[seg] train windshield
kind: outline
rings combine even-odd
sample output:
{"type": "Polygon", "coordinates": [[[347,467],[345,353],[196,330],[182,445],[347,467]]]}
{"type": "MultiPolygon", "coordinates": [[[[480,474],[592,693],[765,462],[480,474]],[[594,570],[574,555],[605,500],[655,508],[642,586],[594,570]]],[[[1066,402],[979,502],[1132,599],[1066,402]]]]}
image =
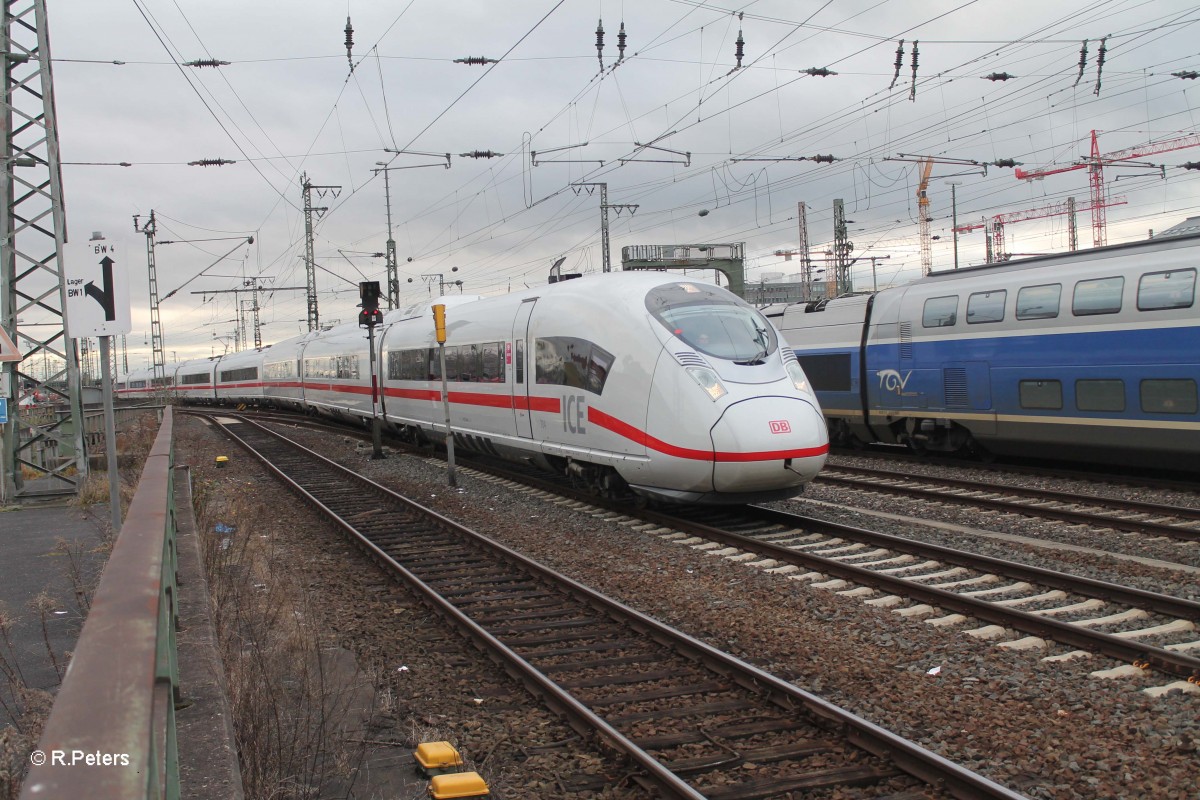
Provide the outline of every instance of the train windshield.
{"type": "Polygon", "coordinates": [[[778,342],[774,329],[758,311],[726,292],[705,284],[677,283],[657,287],[648,293],[646,304],[651,314],[674,335],[702,354],[746,364],[760,362],[776,350],[778,342]]]}

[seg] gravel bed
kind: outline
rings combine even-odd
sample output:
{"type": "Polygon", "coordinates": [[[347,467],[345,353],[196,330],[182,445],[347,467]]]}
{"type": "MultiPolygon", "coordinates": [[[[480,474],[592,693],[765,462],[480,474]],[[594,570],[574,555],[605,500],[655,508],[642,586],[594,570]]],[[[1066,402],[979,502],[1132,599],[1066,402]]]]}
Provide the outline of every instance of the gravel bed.
{"type": "MultiPolygon", "coordinates": [[[[1110,530],[1101,530],[1050,520],[972,509],[964,503],[936,502],[821,483],[819,476],[799,500],[781,504],[780,508],[830,519],[841,513],[835,510],[820,511],[818,504],[805,504],[803,500],[812,500],[859,509],[947,523],[963,527],[1011,534],[1121,555],[1167,562],[1200,569],[1200,542],[1190,542],[1110,530]]],[[[1092,484],[1007,474],[1000,483],[1017,486],[1101,495],[1092,484]]],[[[1196,506],[1196,496],[1184,493],[1143,490],[1136,499],[1167,505],[1196,506]]],[[[906,471],[931,477],[962,478],[965,471],[941,466],[905,464],[906,471]]],[[[1100,564],[1108,562],[1120,577],[1106,578],[1115,582],[1130,582],[1124,575],[1139,576],[1132,561],[1103,559],[1100,555],[1091,569],[1105,569],[1100,564]]],[[[1187,580],[1192,585],[1174,589],[1153,589],[1199,600],[1196,575],[1187,580]]],[[[844,523],[883,528],[879,517],[851,514],[844,523]]],[[[839,457],[830,461],[831,465],[870,466],[870,460],[839,457]]],[[[1035,551],[1039,548],[1013,543],[1004,543],[998,552],[1035,551]]],[[[1066,557],[1066,564],[1089,564],[1088,554],[1076,553],[1066,557]]],[[[1104,496],[1125,497],[1119,486],[1105,484],[1111,488],[1104,496]]],[[[921,537],[936,536],[932,528],[921,528],[921,537]]],[[[961,542],[961,533],[950,533],[949,543],[961,542]]],[[[972,546],[987,547],[982,538],[973,537],[972,546]]],[[[1156,569],[1146,574],[1151,579],[1162,571],[1156,569]]],[[[997,554],[981,549],[987,556],[997,554]]]]}
{"type": "MultiPolygon", "coordinates": [[[[1039,659],[1045,653],[1011,652],[825,591],[664,541],[459,472],[459,489],[447,488],[444,468],[410,455],[370,462],[368,450],[352,441],[290,428],[289,433],[333,458],[603,592],[771,672],[1033,798],[1195,798],[1200,782],[1200,698],[1176,692],[1154,699],[1138,690],[1166,682],[1152,673],[1112,682],[1089,677],[1090,671],[1116,665],[1098,657],[1049,665],[1039,659]]],[[[1094,570],[1127,580],[1137,565],[1098,561],[1094,570]]],[[[1015,546],[997,543],[995,555],[1013,557],[1015,546]]],[[[1161,569],[1146,574],[1164,582],[1161,569]]],[[[863,527],[881,527],[871,516],[863,527]]]]}
{"type": "MultiPolygon", "coordinates": [[[[336,529],[324,522],[235,445],[196,418],[181,415],[176,418],[176,464],[191,464],[193,483],[230,510],[261,521],[252,534],[270,537],[279,558],[272,572],[288,573],[313,595],[312,608],[320,610],[323,645],[347,649],[375,689],[364,730],[351,731],[352,741],[366,746],[345,782],[324,787],[323,797],[390,798],[425,797],[426,780],[414,775],[412,753],[419,742],[448,740],[458,747],[469,767],[482,772],[496,798],[640,799],[648,796],[618,773],[605,776],[610,787],[596,791],[572,791],[560,778],[576,774],[605,775],[611,768],[606,754],[579,736],[460,636],[447,630],[411,593],[389,579],[336,529]],[[213,462],[218,454],[231,457],[228,468],[216,469],[213,462]]],[[[310,441],[326,451],[333,440],[309,435],[310,441]]]]}

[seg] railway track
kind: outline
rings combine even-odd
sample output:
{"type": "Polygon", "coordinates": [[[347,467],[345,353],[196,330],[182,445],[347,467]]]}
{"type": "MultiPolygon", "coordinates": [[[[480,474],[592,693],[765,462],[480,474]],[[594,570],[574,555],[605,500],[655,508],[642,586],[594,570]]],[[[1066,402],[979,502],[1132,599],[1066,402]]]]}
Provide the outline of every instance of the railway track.
{"type": "Polygon", "coordinates": [[[861,490],[898,494],[921,499],[966,504],[996,511],[1063,521],[1068,523],[1171,538],[1191,542],[1200,541],[1200,508],[1179,507],[1099,496],[1004,485],[996,483],[919,475],[884,469],[830,465],[817,477],[817,482],[850,487],[861,490]]]}
{"type": "MultiPolygon", "coordinates": [[[[1180,680],[1150,689],[1155,693],[1200,686],[1200,642],[1196,633],[1200,620],[1200,602],[1057,572],[795,514],[754,507],[673,514],[608,503],[543,473],[490,461],[472,461],[471,467],[492,475],[545,490],[614,515],[642,521],[673,541],[726,557],[759,564],[763,568],[825,588],[862,598],[864,602],[950,629],[963,629],[973,636],[1009,648],[1047,648],[1052,642],[1074,649],[1048,658],[1067,661],[1089,652],[1123,661],[1124,666],[1096,673],[1111,676],[1151,667],[1180,680]],[[973,619],[987,624],[968,629],[973,619]],[[1014,639],[1011,630],[1025,635],[1014,639]]],[[[1126,504],[1144,515],[1149,504],[1126,504]]],[[[1013,514],[1028,507],[1019,502],[1013,514]]]]}
{"type": "Polygon", "coordinates": [[[379,563],[413,590],[579,731],[590,733],[629,759],[664,796],[724,800],[774,797],[793,793],[835,788],[849,796],[858,786],[866,797],[925,797],[930,785],[948,796],[963,798],[1017,798],[1021,796],[763,671],[642,615],[396,494],[260,426],[230,415],[217,415],[216,422],[291,487],[328,516],[379,563]]]}
{"type": "Polygon", "coordinates": [[[796,514],[752,506],[667,513],[607,503],[540,474],[488,462],[473,465],[484,473],[541,491],[587,513],[624,524],[643,523],[647,531],[682,545],[846,594],[946,628],[967,630],[976,638],[1013,649],[1046,648],[1053,642],[1073,649],[1048,658],[1066,661],[1094,652],[1123,662],[1123,666],[1095,673],[1106,677],[1152,668],[1179,680],[1147,690],[1158,695],[1177,688],[1193,692],[1200,683],[1200,602],[1049,570],[796,514]],[[971,629],[972,619],[986,624],[971,629]]]}

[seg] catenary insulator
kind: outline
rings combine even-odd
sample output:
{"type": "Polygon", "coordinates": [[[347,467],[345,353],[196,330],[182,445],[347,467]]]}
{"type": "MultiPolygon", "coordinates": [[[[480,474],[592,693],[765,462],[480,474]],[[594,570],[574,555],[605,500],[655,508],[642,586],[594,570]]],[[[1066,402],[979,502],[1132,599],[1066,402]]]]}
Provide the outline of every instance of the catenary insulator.
{"type": "Polygon", "coordinates": [[[619,56],[618,61],[623,61],[624,57],[624,53],[626,46],[626,34],[623,21],[621,21],[618,37],[618,46],[619,56]]]}
{"type": "Polygon", "coordinates": [[[984,79],[992,81],[1005,81],[1018,77],[1003,71],[998,73],[995,72],[985,76],[980,76],[984,79]]]}
{"type": "Polygon", "coordinates": [[[742,62],[744,54],[744,40],[741,29],[739,27],[739,34],[736,43],[735,57],[736,61],[735,69],[740,69],[742,66],[742,62]]]}
{"type": "Polygon", "coordinates": [[[603,58],[604,36],[604,31],[601,17],[598,21],[598,26],[596,30],[596,46],[598,59],[601,69],[603,69],[603,58]]]}

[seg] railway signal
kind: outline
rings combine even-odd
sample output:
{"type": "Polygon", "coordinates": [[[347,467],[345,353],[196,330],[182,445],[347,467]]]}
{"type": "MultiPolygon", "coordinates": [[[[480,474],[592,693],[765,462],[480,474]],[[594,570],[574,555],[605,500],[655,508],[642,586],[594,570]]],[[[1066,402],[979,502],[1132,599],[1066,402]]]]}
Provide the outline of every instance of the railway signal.
{"type": "Polygon", "coordinates": [[[380,286],[379,281],[365,281],[359,283],[360,291],[361,309],[358,320],[361,327],[373,328],[383,321],[383,315],[379,308],[380,286]]]}
{"type": "Polygon", "coordinates": [[[373,460],[386,458],[382,448],[382,437],[381,424],[378,413],[379,403],[379,382],[376,367],[374,328],[383,321],[383,315],[379,308],[380,286],[379,281],[364,281],[359,284],[360,289],[361,309],[359,316],[359,326],[367,328],[367,336],[369,343],[369,355],[372,407],[372,424],[373,460]]]}

